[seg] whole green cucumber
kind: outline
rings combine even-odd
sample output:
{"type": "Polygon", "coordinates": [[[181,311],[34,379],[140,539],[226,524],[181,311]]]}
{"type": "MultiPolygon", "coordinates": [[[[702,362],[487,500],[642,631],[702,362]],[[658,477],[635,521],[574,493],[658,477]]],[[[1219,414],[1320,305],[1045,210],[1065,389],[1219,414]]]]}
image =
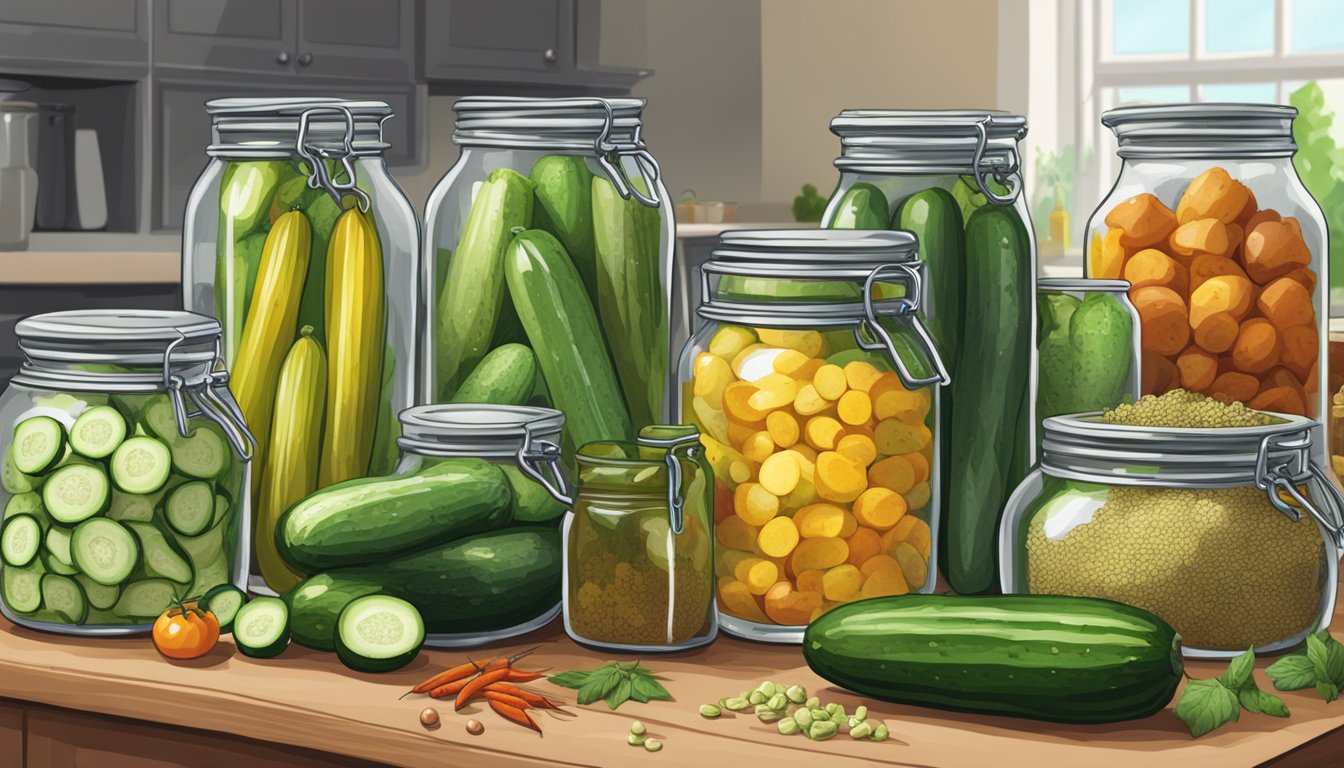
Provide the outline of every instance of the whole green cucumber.
{"type": "Polygon", "coordinates": [[[514,505],[513,524],[542,523],[556,520],[568,510],[567,506],[554,498],[543,486],[527,476],[515,466],[506,464],[501,467],[508,478],[513,491],[514,505]]]}
{"type": "Polygon", "coordinates": [[[326,275],[329,244],[341,209],[325,189],[308,189],[300,200],[301,209],[311,225],[311,254],[307,276],[300,300],[298,326],[311,325],[314,329],[313,337],[325,344],[325,327],[326,275]]]}
{"type": "Polygon", "coordinates": [[[494,631],[519,625],[551,611],[561,601],[562,553],[558,525],[522,526],[469,536],[371,566],[335,570],[326,574],[334,583],[378,583],[382,592],[407,600],[420,611],[428,634],[455,634],[494,631]]]}
{"type": "Polygon", "coordinates": [[[319,490],[290,507],[277,525],[277,543],[282,557],[294,567],[310,573],[335,567],[371,563],[417,549],[510,524],[512,512],[512,492],[504,473],[496,466],[481,459],[452,457],[412,475],[366,478],[338,483],[319,490]]]}
{"type": "Polygon", "coordinates": [[[990,597],[939,595],[908,595],[866,600],[838,606],[811,623],[803,636],[803,656],[810,668],[827,681],[864,695],[897,703],[985,714],[1014,716],[1065,723],[1104,723],[1142,718],[1158,712],[1170,702],[1183,676],[1179,637],[1168,623],[1144,610],[1113,601],[1078,597],[1013,595],[990,597]]]}
{"type": "Polygon", "coordinates": [[[503,260],[515,228],[529,226],[532,217],[534,186],[531,180],[511,169],[501,168],[493,171],[478,190],[461,232],[437,304],[435,347],[436,385],[442,401],[450,399],[464,379],[488,351],[499,317],[504,294],[503,260]]]}
{"type": "Polygon", "coordinates": [[[1012,463],[1017,441],[1025,434],[1020,420],[1031,365],[1033,280],[1028,237],[1014,209],[987,205],[973,213],[967,225],[966,246],[967,259],[964,322],[956,366],[958,374],[951,384],[953,403],[951,431],[950,491],[943,526],[944,574],[952,589],[961,594],[976,594],[993,590],[997,582],[997,526],[1005,502],[1020,478],[1013,475],[1012,463]]]}
{"type": "Polygon", "coordinates": [[[377,579],[332,571],[313,575],[287,590],[282,596],[289,608],[292,641],[307,647],[324,651],[334,651],[336,624],[342,610],[351,602],[360,597],[382,593],[383,588],[377,579]]]}
{"type": "Polygon", "coordinates": [[[584,290],[577,270],[554,235],[538,230],[527,230],[516,235],[503,263],[509,291],[551,393],[554,406],[566,414],[566,432],[577,446],[601,440],[631,440],[633,431],[596,316],[584,290]]]}
{"type": "Polygon", "coordinates": [[[589,170],[585,157],[573,155],[547,155],[538,159],[532,167],[530,177],[535,186],[535,198],[532,227],[552,233],[562,245],[573,261],[595,306],[597,301],[592,188],[593,173],[589,170]]]}
{"type": "Polygon", "coordinates": [[[522,405],[531,397],[535,388],[536,370],[536,358],[531,349],[522,344],[510,343],[492,349],[466,378],[450,402],[455,403],[488,403],[508,405],[522,405]]]}
{"type": "Polygon", "coordinates": [[[1069,339],[1072,350],[1072,398],[1068,404],[1071,413],[1110,409],[1118,404],[1129,381],[1133,359],[1133,318],[1116,297],[1108,293],[1096,292],[1088,295],[1072,316],[1069,331],[1069,339]]]}
{"type": "Polygon", "coordinates": [[[1046,417],[1070,412],[1068,404],[1071,400],[1073,367],[1073,349],[1070,342],[1070,322],[1081,302],[1075,297],[1065,293],[1045,293],[1038,296],[1038,359],[1037,404],[1038,417],[1046,417]]]}
{"type": "Polygon", "coordinates": [[[909,231],[917,237],[919,258],[924,265],[929,287],[927,293],[929,306],[924,309],[931,333],[945,359],[954,361],[962,323],[962,290],[965,277],[964,224],[957,202],[947,190],[934,187],[914,193],[901,202],[891,220],[891,229],[909,231]]]}
{"type": "Polygon", "coordinates": [[[882,191],[874,185],[866,182],[856,182],[844,194],[824,228],[837,229],[886,229],[890,220],[888,201],[882,191]]]}
{"type": "Polygon", "coordinates": [[[623,199],[608,179],[594,176],[592,183],[592,199],[595,235],[597,310],[625,398],[630,417],[636,428],[662,420],[663,400],[666,383],[668,348],[667,306],[662,288],[661,253],[661,220],[659,210],[645,205],[636,198],[623,199]]]}

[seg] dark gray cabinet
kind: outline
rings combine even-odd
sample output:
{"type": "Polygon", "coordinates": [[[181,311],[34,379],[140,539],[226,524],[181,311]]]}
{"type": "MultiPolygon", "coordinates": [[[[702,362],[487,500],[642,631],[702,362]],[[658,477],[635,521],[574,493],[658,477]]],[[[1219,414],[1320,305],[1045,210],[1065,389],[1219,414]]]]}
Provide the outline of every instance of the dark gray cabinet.
{"type": "Polygon", "coordinates": [[[423,26],[423,53],[425,74],[428,79],[500,80],[505,79],[546,80],[573,69],[575,64],[575,0],[438,0],[426,3],[423,26]]]}
{"type": "Polygon", "coordinates": [[[311,78],[409,83],[414,77],[414,0],[164,0],[155,3],[155,69],[171,73],[210,77],[242,74],[272,76],[276,80],[311,78]]]}
{"type": "Polygon", "coordinates": [[[0,72],[24,75],[134,80],[143,77],[148,67],[148,14],[146,0],[9,0],[0,3],[0,72]]]}

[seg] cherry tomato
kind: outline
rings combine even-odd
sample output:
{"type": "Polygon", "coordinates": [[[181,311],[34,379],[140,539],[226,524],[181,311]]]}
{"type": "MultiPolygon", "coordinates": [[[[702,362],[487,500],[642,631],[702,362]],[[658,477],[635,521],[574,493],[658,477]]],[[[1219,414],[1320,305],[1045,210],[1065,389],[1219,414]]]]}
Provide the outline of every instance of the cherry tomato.
{"type": "Polygon", "coordinates": [[[220,633],[219,623],[213,613],[200,609],[194,602],[172,606],[156,620],[152,630],[152,640],[157,650],[166,657],[176,659],[191,659],[201,657],[214,648],[218,641],[220,633]]]}

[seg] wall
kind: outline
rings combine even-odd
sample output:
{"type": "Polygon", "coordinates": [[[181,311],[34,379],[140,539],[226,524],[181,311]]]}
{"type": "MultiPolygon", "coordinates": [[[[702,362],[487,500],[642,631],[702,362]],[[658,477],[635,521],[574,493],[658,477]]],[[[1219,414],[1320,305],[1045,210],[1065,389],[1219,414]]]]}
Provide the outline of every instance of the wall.
{"type": "Polygon", "coordinates": [[[763,0],[761,17],[762,59],[762,200],[790,201],[804,183],[814,183],[825,197],[837,178],[832,163],[839,149],[839,139],[828,131],[829,120],[843,108],[995,108],[997,101],[998,0],[846,0],[822,3],[811,0],[763,0]]]}

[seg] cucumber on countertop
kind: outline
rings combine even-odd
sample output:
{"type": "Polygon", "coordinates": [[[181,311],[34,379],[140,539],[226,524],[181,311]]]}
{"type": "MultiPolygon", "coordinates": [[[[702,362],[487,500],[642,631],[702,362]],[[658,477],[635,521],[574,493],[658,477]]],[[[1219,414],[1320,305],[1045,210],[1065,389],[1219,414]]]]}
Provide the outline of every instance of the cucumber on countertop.
{"type": "Polygon", "coordinates": [[[910,595],[857,601],[834,608],[807,626],[801,650],[809,667],[826,680],[860,694],[901,704],[1072,723],[1105,723],[1146,717],[1162,709],[1172,698],[1183,676],[1179,636],[1166,622],[1144,610],[1113,601],[1076,597],[1019,595],[984,597],[941,595],[910,595]]]}
{"type": "Polygon", "coordinates": [[[337,654],[342,663],[356,671],[378,673],[393,671],[403,667],[415,658],[425,638],[425,628],[422,618],[414,606],[402,599],[384,595],[372,595],[354,599],[345,607],[338,620],[336,636],[337,654]]]}
{"type": "Polygon", "coordinates": [[[241,606],[234,619],[232,634],[235,645],[244,655],[256,658],[270,658],[278,655],[289,645],[290,633],[288,609],[284,601],[273,597],[258,597],[241,606]]]}
{"type": "Polygon", "coordinates": [[[334,651],[336,647],[335,633],[337,621],[343,609],[352,601],[360,597],[382,593],[382,587],[374,574],[351,574],[339,570],[313,575],[285,592],[282,596],[289,608],[293,641],[301,645],[321,651],[334,651]]]}

